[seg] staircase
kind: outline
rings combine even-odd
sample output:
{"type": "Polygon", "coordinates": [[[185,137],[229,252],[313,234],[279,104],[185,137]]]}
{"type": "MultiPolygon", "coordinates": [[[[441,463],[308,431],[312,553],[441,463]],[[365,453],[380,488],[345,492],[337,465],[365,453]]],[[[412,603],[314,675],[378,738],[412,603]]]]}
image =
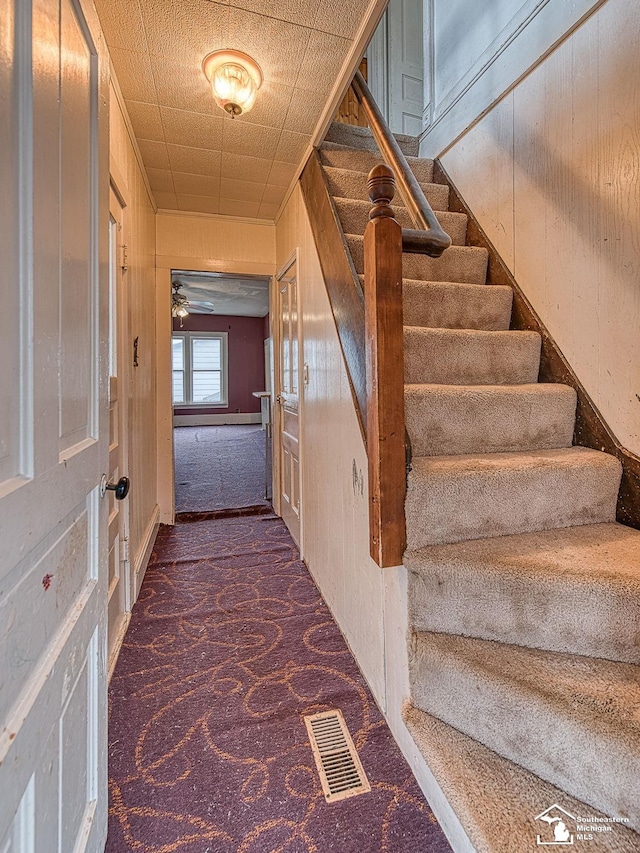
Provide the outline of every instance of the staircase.
{"type": "MultiPolygon", "coordinates": [[[[640,851],[640,847],[640,739],[640,532],[614,522],[622,468],[615,456],[572,445],[577,395],[571,386],[538,383],[541,343],[538,333],[510,330],[512,291],[508,286],[486,286],[487,250],[466,245],[467,216],[448,211],[448,186],[433,183],[433,161],[417,158],[417,140],[398,136],[399,143],[426,196],[454,244],[439,258],[403,253],[405,397],[405,419],[414,454],[405,504],[411,635],[408,644],[411,695],[404,721],[477,852],[510,853],[535,849],[534,833],[550,829],[532,819],[556,801],[575,816],[609,816],[625,820],[598,834],[590,850],[640,851]]],[[[334,124],[319,152],[324,172],[357,273],[363,278],[363,233],[368,220],[367,172],[382,159],[368,130],[334,124]]],[[[405,207],[394,206],[397,221],[405,227],[413,227],[405,207]]]]}

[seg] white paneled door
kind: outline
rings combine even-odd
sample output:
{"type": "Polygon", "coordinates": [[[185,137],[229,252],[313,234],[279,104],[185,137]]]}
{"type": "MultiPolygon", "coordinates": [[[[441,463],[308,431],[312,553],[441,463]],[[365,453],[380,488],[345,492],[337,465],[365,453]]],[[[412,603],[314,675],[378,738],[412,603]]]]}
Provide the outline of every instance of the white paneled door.
{"type": "Polygon", "coordinates": [[[0,258],[0,299],[4,313],[0,349],[0,765],[0,852],[5,853],[78,853],[102,850],[106,834],[106,708],[107,538],[108,502],[100,498],[100,478],[108,469],[108,190],[107,65],[92,4],[83,0],[0,0],[0,258]]]}
{"type": "Polygon", "coordinates": [[[300,478],[299,423],[299,373],[297,263],[295,258],[277,278],[278,293],[278,384],[276,430],[276,439],[279,456],[279,499],[280,513],[297,544],[300,545],[300,478]]]}
{"type": "MultiPolygon", "coordinates": [[[[121,488],[126,488],[121,479],[127,474],[128,400],[128,317],[125,309],[128,303],[125,292],[126,278],[124,235],[124,210],[113,188],[110,192],[109,211],[109,453],[108,479],[112,485],[121,481],[121,488]]],[[[109,490],[105,498],[108,503],[108,665],[109,676],[113,672],[122,640],[128,624],[134,594],[131,588],[131,569],[129,555],[129,536],[128,501],[116,490],[109,490]]]]}
{"type": "Polygon", "coordinates": [[[388,120],[392,131],[417,136],[422,132],[423,126],[424,93],[423,76],[423,0],[391,0],[386,13],[388,64],[387,78],[388,84],[388,120]]]}

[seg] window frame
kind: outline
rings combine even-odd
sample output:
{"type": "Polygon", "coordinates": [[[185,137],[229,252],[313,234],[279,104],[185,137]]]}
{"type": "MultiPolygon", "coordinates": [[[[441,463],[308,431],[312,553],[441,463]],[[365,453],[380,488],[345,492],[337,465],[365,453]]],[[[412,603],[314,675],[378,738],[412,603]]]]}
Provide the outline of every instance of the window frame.
{"type": "MultiPolygon", "coordinates": [[[[183,340],[184,365],[183,376],[183,392],[184,402],[173,403],[173,385],[172,383],[172,404],[173,408],[193,407],[198,408],[228,408],[228,332],[172,331],[172,340],[179,338],[183,340]],[[221,340],[221,401],[193,402],[191,398],[193,386],[192,355],[192,341],[198,339],[213,339],[221,340]]],[[[171,369],[172,380],[173,384],[173,354],[172,356],[171,369]]]]}

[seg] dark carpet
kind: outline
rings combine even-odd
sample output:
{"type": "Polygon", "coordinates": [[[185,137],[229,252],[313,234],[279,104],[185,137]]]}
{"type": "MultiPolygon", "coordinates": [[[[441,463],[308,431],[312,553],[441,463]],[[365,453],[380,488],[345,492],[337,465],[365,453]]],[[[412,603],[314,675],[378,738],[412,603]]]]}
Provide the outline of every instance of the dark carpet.
{"type": "Polygon", "coordinates": [[[251,424],[189,427],[175,427],[174,435],[176,512],[198,512],[266,505],[265,496],[265,444],[264,433],[260,426],[251,424]]]}
{"type": "Polygon", "coordinates": [[[451,849],[398,749],[342,637],[282,522],[277,517],[257,517],[204,521],[161,529],[110,687],[110,823],[106,852],[142,851],[146,853],[308,853],[445,853],[451,849]],[[373,791],[330,805],[324,801],[302,715],[335,708],[342,709],[373,791]]]}

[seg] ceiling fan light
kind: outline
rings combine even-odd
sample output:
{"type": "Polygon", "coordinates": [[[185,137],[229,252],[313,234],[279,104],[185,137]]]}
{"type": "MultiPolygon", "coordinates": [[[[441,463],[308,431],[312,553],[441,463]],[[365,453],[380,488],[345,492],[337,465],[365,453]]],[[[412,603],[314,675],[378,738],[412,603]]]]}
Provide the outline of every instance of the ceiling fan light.
{"type": "Polygon", "coordinates": [[[254,106],[258,90],[262,83],[262,71],[252,58],[238,51],[228,50],[211,52],[203,61],[203,70],[209,81],[215,102],[226,112],[233,117],[247,112],[254,106]]]}

